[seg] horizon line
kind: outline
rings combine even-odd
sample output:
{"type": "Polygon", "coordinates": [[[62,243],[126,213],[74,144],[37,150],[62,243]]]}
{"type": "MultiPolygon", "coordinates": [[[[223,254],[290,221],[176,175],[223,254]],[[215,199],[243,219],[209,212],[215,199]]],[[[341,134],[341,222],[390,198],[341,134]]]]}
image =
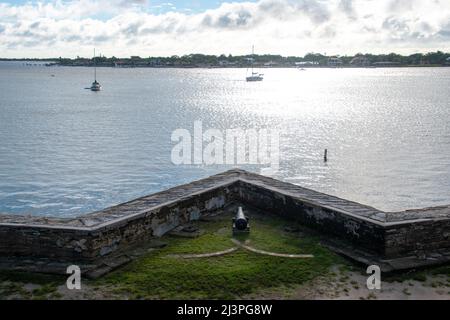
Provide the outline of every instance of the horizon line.
{"type": "MultiPolygon", "coordinates": [[[[303,55],[285,55],[277,53],[253,54],[224,54],[226,53],[219,54],[191,53],[180,55],[175,54],[171,55],[149,56],[141,56],[132,54],[127,57],[121,57],[113,55],[109,56],[103,55],[101,53],[96,57],[101,57],[123,59],[128,59],[132,57],[139,57],[144,59],[151,58],[164,58],[181,57],[195,55],[213,56],[217,57],[224,56],[242,57],[247,56],[279,56],[283,58],[303,58],[308,55],[320,55],[326,57],[350,57],[370,55],[376,56],[389,55],[393,54],[401,56],[406,57],[418,54],[426,55],[427,54],[437,53],[450,54],[450,52],[448,52],[444,49],[439,49],[434,51],[418,51],[406,54],[396,53],[398,52],[393,51],[382,53],[359,52],[354,54],[334,54],[330,55],[326,53],[314,52],[310,52],[303,55]]],[[[69,59],[73,60],[78,59],[91,59],[94,57],[85,57],[81,56],[71,57],[65,57],[62,56],[58,57],[46,57],[42,58],[34,57],[0,57],[0,60],[50,60],[69,59]]]]}

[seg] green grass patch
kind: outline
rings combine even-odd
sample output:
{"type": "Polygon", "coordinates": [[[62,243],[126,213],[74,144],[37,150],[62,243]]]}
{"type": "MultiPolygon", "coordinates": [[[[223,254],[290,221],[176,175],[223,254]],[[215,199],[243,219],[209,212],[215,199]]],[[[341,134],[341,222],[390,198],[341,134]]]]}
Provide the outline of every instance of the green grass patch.
{"type": "Polygon", "coordinates": [[[200,237],[192,239],[178,238],[166,236],[162,239],[169,244],[165,248],[149,254],[114,272],[95,282],[96,285],[112,287],[116,293],[133,298],[149,299],[153,298],[172,299],[232,299],[264,289],[302,284],[320,275],[326,275],[332,265],[343,262],[343,260],[319,244],[317,239],[312,236],[301,237],[283,232],[283,228],[287,221],[273,217],[251,217],[251,232],[248,237],[242,236],[240,240],[250,240],[250,246],[258,249],[280,253],[303,254],[314,254],[314,259],[294,259],[266,256],[240,249],[231,254],[218,257],[187,259],[168,257],[173,254],[199,254],[226,250],[235,246],[231,241],[231,215],[223,215],[214,222],[199,222],[198,225],[203,232],[200,237]]]}
{"type": "MultiPolygon", "coordinates": [[[[318,238],[306,230],[296,233],[285,232],[284,227],[296,224],[274,216],[251,215],[251,234],[237,237],[242,242],[249,240],[248,245],[261,250],[278,253],[291,254],[312,254],[315,258],[307,259],[294,259],[261,255],[241,248],[230,254],[218,257],[185,259],[169,255],[201,254],[227,250],[236,246],[231,240],[231,214],[224,214],[208,222],[195,222],[201,231],[201,236],[194,238],[183,238],[166,235],[161,240],[167,243],[166,247],[152,251],[140,257],[131,263],[95,281],[82,278],[82,286],[88,290],[79,291],[79,297],[83,297],[86,293],[89,298],[136,299],[236,299],[263,294],[280,293],[287,297],[292,290],[321,275],[340,284],[348,284],[358,290],[359,285],[347,276],[350,271],[365,271],[347,262],[321,245],[318,238]]],[[[0,273],[0,299],[57,299],[66,298],[58,292],[57,287],[65,284],[67,276],[46,275],[24,272],[4,272],[0,273]]],[[[444,288],[450,287],[450,265],[442,267],[401,273],[383,276],[383,282],[408,281],[411,287],[411,280],[426,282],[429,276],[444,275],[429,286],[444,288]]],[[[407,288],[404,293],[409,295],[407,288]]],[[[349,292],[347,287],[343,292],[349,292]]]]}
{"type": "Polygon", "coordinates": [[[65,278],[62,276],[49,275],[36,273],[22,272],[2,271],[0,274],[0,299],[6,299],[12,297],[19,299],[47,299],[55,296],[58,285],[65,283],[65,278]],[[30,292],[24,289],[26,283],[38,286],[30,292]]]}

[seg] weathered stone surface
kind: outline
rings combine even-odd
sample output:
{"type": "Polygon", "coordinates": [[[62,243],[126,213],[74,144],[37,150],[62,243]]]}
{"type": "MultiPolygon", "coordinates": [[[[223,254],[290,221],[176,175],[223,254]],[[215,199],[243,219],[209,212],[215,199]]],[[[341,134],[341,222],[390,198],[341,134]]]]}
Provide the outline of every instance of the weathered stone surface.
{"type": "Polygon", "coordinates": [[[440,263],[450,260],[450,206],[393,213],[388,213],[363,205],[241,170],[233,170],[151,195],[74,219],[40,218],[29,216],[0,215],[0,265],[11,268],[27,265],[24,261],[31,261],[25,269],[52,272],[51,264],[62,266],[76,263],[105,270],[112,267],[105,267],[106,259],[117,258],[130,248],[147,242],[190,222],[196,220],[203,219],[229,204],[238,203],[243,206],[249,206],[299,222],[308,227],[313,228],[325,236],[336,240],[336,250],[363,263],[378,262],[392,269],[440,263]]]}
{"type": "Polygon", "coordinates": [[[171,231],[169,234],[172,236],[184,238],[195,238],[200,236],[201,234],[200,230],[196,227],[192,225],[185,225],[183,226],[179,226],[171,231]]]}

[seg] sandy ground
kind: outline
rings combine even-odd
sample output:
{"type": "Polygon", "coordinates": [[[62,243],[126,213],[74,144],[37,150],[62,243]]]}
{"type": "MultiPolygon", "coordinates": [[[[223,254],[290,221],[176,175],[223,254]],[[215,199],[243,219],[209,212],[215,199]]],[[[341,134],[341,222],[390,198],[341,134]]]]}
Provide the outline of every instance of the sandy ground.
{"type": "Polygon", "coordinates": [[[349,280],[344,283],[337,281],[330,284],[324,283],[312,287],[312,292],[308,290],[300,290],[298,298],[319,300],[324,299],[349,300],[362,299],[393,300],[450,300],[450,287],[442,284],[446,283],[446,277],[442,276],[432,276],[425,282],[421,282],[414,280],[410,280],[402,282],[382,282],[381,290],[369,290],[365,283],[367,278],[359,273],[348,273],[349,280]],[[441,283],[442,286],[437,286],[436,283],[441,283]]]}
{"type": "Polygon", "coordinates": [[[261,292],[243,298],[258,299],[281,299],[304,300],[407,300],[450,300],[450,275],[427,275],[425,281],[420,281],[409,279],[402,281],[394,281],[390,280],[384,281],[381,277],[381,290],[368,290],[366,282],[368,276],[360,272],[350,271],[341,271],[336,267],[331,271],[335,274],[330,277],[317,278],[305,285],[294,288],[278,288],[277,290],[261,292]]]}

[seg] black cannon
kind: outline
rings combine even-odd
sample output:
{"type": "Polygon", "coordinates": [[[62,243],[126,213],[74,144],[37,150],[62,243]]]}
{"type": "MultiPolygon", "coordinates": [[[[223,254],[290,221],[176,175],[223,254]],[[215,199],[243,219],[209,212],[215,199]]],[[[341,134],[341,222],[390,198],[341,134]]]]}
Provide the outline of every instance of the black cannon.
{"type": "Polygon", "coordinates": [[[245,216],[243,212],[242,207],[239,207],[236,216],[232,219],[233,223],[233,234],[240,233],[249,233],[250,231],[249,220],[250,219],[245,216]]]}

